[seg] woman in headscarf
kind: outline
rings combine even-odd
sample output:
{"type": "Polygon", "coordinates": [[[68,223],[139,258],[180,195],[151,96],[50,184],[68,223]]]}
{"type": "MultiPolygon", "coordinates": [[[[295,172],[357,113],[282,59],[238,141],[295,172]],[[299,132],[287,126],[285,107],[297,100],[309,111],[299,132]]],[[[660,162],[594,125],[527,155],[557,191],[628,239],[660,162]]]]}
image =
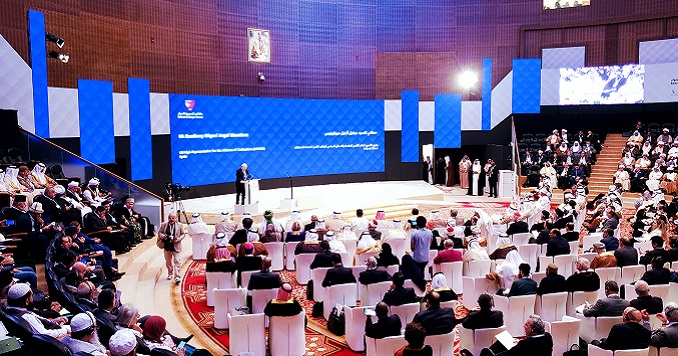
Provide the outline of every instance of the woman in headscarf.
{"type": "Polygon", "coordinates": [[[283,283],[281,287],[278,289],[278,293],[275,299],[270,300],[266,305],[263,311],[265,315],[269,317],[282,316],[293,316],[303,312],[303,309],[299,303],[292,297],[293,287],[288,283],[283,283]]]}
{"type": "Polygon", "coordinates": [[[477,240],[472,240],[474,241],[469,242],[467,251],[463,254],[463,261],[465,262],[485,260],[490,260],[489,256],[486,249],[480,246],[477,240]]]}
{"type": "Polygon", "coordinates": [[[228,233],[233,234],[237,229],[237,224],[232,220],[230,212],[225,211],[221,213],[221,222],[215,225],[215,234],[222,233],[226,234],[228,233]]]}
{"type": "Polygon", "coordinates": [[[505,259],[509,252],[517,250],[516,246],[509,241],[511,240],[507,237],[499,237],[496,244],[497,248],[490,254],[490,259],[494,260],[501,259],[505,259]]]}
{"type": "Polygon", "coordinates": [[[511,251],[507,254],[506,258],[497,269],[496,272],[499,278],[500,287],[506,290],[510,290],[511,286],[518,275],[519,271],[519,266],[524,262],[518,251],[511,251]]]}
{"type": "MultiPolygon", "coordinates": [[[[246,243],[251,243],[253,246],[253,256],[265,255],[269,255],[265,245],[261,241],[257,230],[253,227],[247,231],[246,243]]],[[[245,256],[245,243],[242,244],[240,244],[238,251],[238,256],[245,256]]]]}
{"type": "Polygon", "coordinates": [[[306,232],[302,230],[302,226],[300,222],[299,221],[295,221],[291,226],[291,228],[289,232],[287,232],[285,242],[296,242],[303,241],[305,238],[306,232]]]}
{"type": "Polygon", "coordinates": [[[148,318],[144,323],[142,332],[143,340],[148,348],[152,350],[156,348],[168,350],[177,353],[178,356],[183,356],[184,352],[183,349],[177,349],[176,345],[170,336],[165,334],[166,322],[162,316],[154,315],[148,318]]]}
{"type": "Polygon", "coordinates": [[[469,183],[468,174],[471,167],[471,163],[468,156],[464,155],[462,159],[459,163],[459,167],[460,187],[464,189],[465,189],[469,187],[469,183]]]}
{"type": "Polygon", "coordinates": [[[403,256],[401,265],[400,270],[403,274],[406,279],[410,279],[420,290],[425,291],[426,289],[426,281],[423,274],[422,270],[418,266],[411,255],[407,254],[403,256]]]}
{"type": "Polygon", "coordinates": [[[445,164],[446,176],[446,186],[451,188],[454,184],[454,169],[449,156],[445,156],[445,160],[446,166],[445,164]]]}
{"type": "Polygon", "coordinates": [[[356,256],[367,253],[378,253],[381,251],[380,247],[380,243],[371,236],[368,232],[364,232],[361,236],[357,244],[355,252],[356,256]]]}
{"type": "Polygon", "coordinates": [[[377,266],[387,267],[391,265],[400,265],[400,261],[399,261],[398,257],[393,254],[391,245],[388,243],[383,243],[381,247],[381,251],[377,257],[377,266]]]}
{"type": "Polygon", "coordinates": [[[433,277],[431,283],[431,289],[429,293],[435,291],[440,295],[440,302],[445,302],[454,300],[458,300],[458,295],[448,286],[445,275],[441,272],[437,272],[433,277]]]}
{"type": "Polygon", "coordinates": [[[31,173],[31,178],[35,187],[39,188],[53,187],[58,184],[52,178],[45,175],[46,167],[43,163],[36,164],[31,173]]]}

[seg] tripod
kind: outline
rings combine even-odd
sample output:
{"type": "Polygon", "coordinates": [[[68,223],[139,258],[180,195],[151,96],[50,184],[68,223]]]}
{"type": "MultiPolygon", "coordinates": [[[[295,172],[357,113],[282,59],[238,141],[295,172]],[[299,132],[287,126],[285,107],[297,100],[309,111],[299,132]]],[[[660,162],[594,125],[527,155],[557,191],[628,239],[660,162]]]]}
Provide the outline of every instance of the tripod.
{"type": "Polygon", "coordinates": [[[181,198],[177,193],[174,197],[172,207],[173,211],[177,216],[177,221],[181,222],[181,217],[183,216],[185,223],[188,224],[189,223],[183,203],[181,199],[181,198]]]}

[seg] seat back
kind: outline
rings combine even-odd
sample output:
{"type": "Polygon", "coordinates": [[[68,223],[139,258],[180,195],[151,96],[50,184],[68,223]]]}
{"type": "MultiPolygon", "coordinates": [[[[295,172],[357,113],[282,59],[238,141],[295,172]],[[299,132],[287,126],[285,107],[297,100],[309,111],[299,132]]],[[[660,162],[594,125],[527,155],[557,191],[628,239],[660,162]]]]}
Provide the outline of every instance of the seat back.
{"type": "MultiPolygon", "coordinates": [[[[491,266],[492,261],[488,260],[487,261],[483,260],[478,260],[474,261],[464,262],[463,276],[479,277],[484,276],[490,272],[491,266]]],[[[462,289],[463,287],[463,281],[462,283],[462,289]]]]}
{"type": "Polygon", "coordinates": [[[365,348],[364,343],[366,316],[363,311],[368,307],[363,306],[359,307],[344,306],[345,326],[345,334],[346,342],[351,350],[358,352],[364,351],[365,348]]]}
{"type": "MultiPolygon", "coordinates": [[[[528,316],[535,313],[535,309],[536,295],[526,295],[522,296],[516,296],[512,297],[496,296],[494,297],[496,309],[503,311],[505,320],[512,320],[516,321],[521,320],[527,320],[528,316]]],[[[516,322],[507,324],[507,329],[514,337],[523,336],[525,332],[522,323],[516,322]]]]}
{"type": "Polygon", "coordinates": [[[465,304],[470,305],[475,305],[479,295],[483,293],[483,292],[487,292],[492,294],[496,293],[498,288],[496,283],[489,281],[486,277],[482,276],[483,277],[463,277],[463,292],[465,304]]]}
{"type": "Polygon", "coordinates": [[[392,239],[387,242],[391,245],[393,254],[399,258],[397,259],[401,259],[404,255],[407,250],[407,240],[405,239],[392,239]]]}
{"type": "Polygon", "coordinates": [[[527,245],[529,240],[533,236],[530,232],[527,232],[523,233],[517,233],[512,235],[512,240],[514,245],[516,246],[527,245]]]}
{"type": "Polygon", "coordinates": [[[591,356],[613,356],[615,352],[608,350],[606,350],[596,346],[588,344],[588,355],[591,356]]]}
{"type": "Polygon", "coordinates": [[[241,287],[246,288],[248,287],[249,281],[252,275],[253,274],[260,271],[242,271],[241,274],[241,287]]]}
{"type": "Polygon", "coordinates": [[[242,306],[246,305],[245,298],[246,289],[238,288],[231,288],[227,289],[216,289],[213,291],[214,295],[214,327],[217,329],[229,329],[229,321],[227,314],[232,312],[233,309],[242,307],[242,306]]]}
{"type": "Polygon", "coordinates": [[[268,302],[269,301],[276,298],[278,290],[278,288],[273,288],[271,289],[259,289],[251,291],[252,303],[252,309],[251,313],[255,314],[258,313],[263,313],[263,310],[268,302]]]}
{"type": "Polygon", "coordinates": [[[361,293],[360,297],[361,305],[369,306],[374,305],[383,299],[384,294],[388,291],[392,284],[392,282],[388,281],[374,283],[366,285],[361,285],[361,293]]]}
{"type": "Polygon", "coordinates": [[[433,350],[432,356],[443,356],[452,355],[454,351],[454,346],[455,332],[453,331],[446,334],[434,335],[430,335],[426,337],[425,343],[431,346],[433,350]]]}
{"type": "Polygon", "coordinates": [[[270,317],[269,336],[269,346],[271,356],[301,356],[305,354],[305,314],[302,312],[294,316],[276,316],[270,317]]]}
{"type": "Polygon", "coordinates": [[[46,355],[46,354],[54,356],[69,356],[73,354],[68,347],[60,342],[55,338],[44,334],[35,334],[28,339],[24,339],[28,347],[29,351],[29,355],[46,355]]]}
{"type": "Polygon", "coordinates": [[[649,351],[649,356],[678,356],[678,348],[668,348],[664,347],[660,348],[657,348],[653,346],[650,346],[649,351]]]}
{"type": "Polygon", "coordinates": [[[391,275],[395,274],[399,270],[399,266],[397,265],[391,265],[386,267],[386,271],[391,275]]]}
{"type": "Polygon", "coordinates": [[[417,296],[422,297],[425,295],[425,290],[420,289],[411,279],[406,279],[404,285],[405,288],[413,288],[417,296]]]}
{"type": "Polygon", "coordinates": [[[98,317],[95,317],[98,328],[98,336],[101,343],[108,349],[109,347],[109,341],[111,337],[117,330],[114,324],[110,320],[98,317]]]}
{"type": "Polygon", "coordinates": [[[284,244],[285,256],[285,269],[289,271],[294,271],[295,269],[295,256],[294,252],[296,247],[298,244],[298,242],[288,242],[284,244]]]}
{"type": "Polygon", "coordinates": [[[475,355],[479,355],[482,349],[490,347],[494,343],[494,339],[496,335],[506,330],[506,325],[498,328],[494,328],[478,329],[474,330],[461,327],[459,329],[459,335],[461,342],[461,349],[466,349],[470,351],[475,355]]]}
{"type": "Polygon", "coordinates": [[[311,270],[311,279],[313,282],[313,299],[316,301],[320,301],[324,300],[325,296],[325,288],[322,287],[322,283],[324,279],[327,272],[330,268],[316,268],[311,270]]]}
{"type": "Polygon", "coordinates": [[[271,259],[271,271],[278,271],[283,270],[284,266],[284,242],[267,242],[269,243],[264,243],[264,245],[268,251],[268,255],[271,259]]]}
{"type": "Polygon", "coordinates": [[[3,313],[1,320],[7,329],[8,335],[13,336],[19,338],[23,340],[28,340],[33,334],[32,329],[26,320],[17,315],[5,314],[3,313]]]}
{"type": "Polygon", "coordinates": [[[296,255],[296,269],[295,278],[299,284],[306,285],[310,279],[310,266],[312,262],[315,257],[315,254],[307,253],[296,255]]]}
{"type": "MultiPolygon", "coordinates": [[[[540,255],[539,257],[538,255],[539,267],[539,271],[544,272],[549,264],[554,263],[554,257],[552,256],[544,256],[540,255]]],[[[560,268],[559,271],[560,273],[560,268]]]]}
{"type": "Polygon", "coordinates": [[[592,248],[594,243],[599,242],[602,238],[602,233],[591,233],[583,238],[583,251],[587,251],[591,249],[592,248]]]}
{"type": "Polygon", "coordinates": [[[593,305],[598,298],[598,291],[583,292],[583,291],[574,292],[568,293],[567,312],[568,316],[574,317],[576,313],[575,308],[583,304],[587,301],[593,305]]]}
{"type": "Polygon", "coordinates": [[[434,266],[434,272],[442,272],[445,276],[448,286],[458,293],[463,290],[463,262],[459,261],[460,262],[447,262],[438,264],[434,266]]]}
{"type": "Polygon", "coordinates": [[[536,271],[537,261],[537,252],[539,248],[539,245],[533,244],[529,244],[527,245],[523,245],[517,246],[518,251],[522,259],[530,265],[533,268],[531,269],[536,271]]]}
{"type": "Polygon", "coordinates": [[[333,307],[337,304],[352,306],[356,305],[357,287],[356,283],[348,283],[346,284],[340,284],[331,286],[327,288],[326,298],[323,304],[323,312],[325,319],[328,319],[333,307]]]}
{"type": "Polygon", "coordinates": [[[537,284],[538,285],[540,284],[542,279],[546,276],[546,272],[534,272],[531,277],[537,284]]]}
{"type": "Polygon", "coordinates": [[[207,294],[207,306],[214,306],[214,289],[225,289],[234,287],[233,278],[234,274],[231,272],[206,272],[207,294]]]}
{"type": "Polygon", "coordinates": [[[536,297],[535,313],[541,316],[544,321],[552,322],[560,320],[566,315],[568,294],[567,292],[561,292],[559,293],[544,294],[536,297]]]}
{"type": "MultiPolygon", "coordinates": [[[[594,271],[599,275],[600,281],[602,287],[606,281],[611,280],[616,281],[620,280],[621,272],[621,268],[617,267],[607,267],[603,268],[598,268],[594,271]]],[[[598,296],[599,299],[605,297],[605,293],[604,288],[600,288],[598,296]]]]}
{"type": "Polygon", "coordinates": [[[581,320],[574,318],[564,317],[562,321],[554,321],[550,323],[550,333],[553,338],[553,355],[561,355],[566,351],[568,351],[573,344],[578,344],[580,331],[581,320]]]}
{"type": "Polygon", "coordinates": [[[646,265],[634,265],[632,266],[625,266],[621,268],[621,274],[619,282],[620,286],[622,284],[628,284],[639,280],[646,271],[646,265]]]}
{"type": "MultiPolygon", "coordinates": [[[[645,349],[622,350],[618,350],[614,352],[614,356],[648,356],[649,352],[649,348],[645,348],[645,349]]],[[[663,353],[662,356],[664,355],[663,353]]]]}
{"type": "Polygon", "coordinates": [[[191,236],[192,244],[192,252],[193,260],[205,260],[207,251],[208,251],[214,237],[210,234],[203,233],[191,236]]]}
{"type": "MultiPolygon", "coordinates": [[[[569,254],[567,255],[560,255],[554,256],[554,261],[553,263],[557,265],[559,269],[559,273],[567,278],[568,277],[573,274],[575,261],[576,261],[576,255],[569,254]]],[[[543,266],[545,271],[545,266],[543,266]]]]}
{"type": "Polygon", "coordinates": [[[614,325],[622,323],[623,321],[622,316],[616,317],[595,317],[595,334],[594,339],[599,339],[606,338],[609,334],[610,331],[614,325]]]}
{"type": "Polygon", "coordinates": [[[411,322],[416,314],[420,311],[421,307],[420,303],[410,303],[397,306],[391,306],[390,308],[391,314],[395,314],[399,316],[402,322],[402,325],[406,325],[406,324],[411,322]]]}
{"type": "Polygon", "coordinates": [[[266,355],[265,326],[265,321],[264,314],[234,315],[228,313],[227,316],[230,327],[229,332],[229,352],[234,355],[238,355],[242,352],[251,352],[255,355],[266,355]]]}
{"type": "Polygon", "coordinates": [[[407,342],[402,335],[400,336],[394,336],[388,337],[381,339],[376,339],[367,337],[365,338],[366,350],[366,356],[373,356],[394,355],[396,351],[403,347],[407,345],[407,342]]]}
{"type": "Polygon", "coordinates": [[[569,246],[570,244],[570,254],[575,255],[579,254],[578,253],[579,245],[579,241],[578,240],[572,241],[568,242],[569,246]]]}

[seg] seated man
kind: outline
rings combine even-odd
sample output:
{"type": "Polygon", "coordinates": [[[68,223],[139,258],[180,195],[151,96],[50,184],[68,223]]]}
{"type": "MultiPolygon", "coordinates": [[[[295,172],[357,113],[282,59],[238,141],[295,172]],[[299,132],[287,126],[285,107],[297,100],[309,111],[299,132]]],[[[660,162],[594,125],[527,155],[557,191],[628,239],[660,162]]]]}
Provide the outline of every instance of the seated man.
{"type": "Polygon", "coordinates": [[[561,236],[566,239],[569,242],[574,241],[578,241],[579,239],[579,232],[574,231],[574,223],[570,222],[569,221],[566,225],[566,233],[561,236]]]}
{"type": "Polygon", "coordinates": [[[550,231],[549,235],[550,239],[547,244],[546,256],[550,256],[563,255],[570,254],[570,247],[568,242],[565,238],[561,236],[560,230],[554,228],[550,231]]]}
{"type": "Polygon", "coordinates": [[[393,276],[393,284],[389,291],[385,294],[383,298],[383,302],[390,306],[398,306],[400,305],[418,302],[418,299],[412,287],[405,288],[404,286],[405,278],[402,272],[398,271],[393,276]]]}
{"type": "Polygon", "coordinates": [[[507,228],[506,233],[509,236],[514,234],[521,233],[529,232],[529,227],[526,221],[520,220],[520,212],[515,212],[512,219],[513,223],[507,228]]]}
{"type": "Polygon", "coordinates": [[[67,346],[70,351],[74,354],[78,352],[85,353],[88,355],[101,356],[106,356],[110,354],[108,352],[99,340],[97,321],[91,312],[86,312],[75,315],[71,321],[71,335],[65,337],[60,341],[67,346]]]}
{"type": "Polygon", "coordinates": [[[88,281],[83,281],[78,285],[77,290],[76,299],[77,303],[87,308],[84,310],[93,310],[98,307],[97,303],[95,299],[95,294],[98,294],[100,291],[92,282],[88,281]]]}
{"type": "Polygon", "coordinates": [[[240,256],[236,258],[236,268],[238,272],[237,281],[239,286],[241,282],[241,275],[243,271],[255,271],[261,268],[262,264],[262,258],[259,256],[254,256],[253,251],[254,247],[251,243],[247,243],[243,246],[245,247],[245,252],[244,256],[240,256]]]}
{"type": "Polygon", "coordinates": [[[667,268],[664,267],[664,259],[658,256],[653,259],[651,263],[651,268],[646,271],[641,278],[641,280],[646,281],[649,285],[664,284],[668,284],[671,282],[678,282],[678,277],[667,268]]]}
{"type": "Polygon", "coordinates": [[[478,297],[477,304],[478,302],[478,307],[471,310],[469,312],[462,322],[463,327],[467,329],[474,329],[497,328],[504,325],[503,314],[501,310],[492,310],[494,305],[493,296],[487,293],[483,293],[478,297]]]}
{"type": "Polygon", "coordinates": [[[614,230],[610,229],[604,229],[603,232],[603,238],[599,241],[602,242],[605,246],[605,250],[611,252],[616,250],[619,246],[619,239],[614,236],[614,230]]]}
{"type": "Polygon", "coordinates": [[[328,241],[324,240],[320,242],[320,246],[321,252],[316,255],[313,260],[310,266],[311,269],[333,267],[333,262],[334,256],[339,256],[340,259],[342,257],[338,254],[334,253],[330,251],[330,245],[328,241]]]}
{"type": "Polygon", "coordinates": [[[530,265],[526,263],[519,264],[519,278],[514,281],[509,290],[505,290],[498,292],[498,294],[502,293],[508,297],[525,295],[529,295],[536,294],[538,287],[537,283],[530,276],[530,265]]]}
{"type": "Polygon", "coordinates": [[[249,281],[247,288],[248,290],[263,289],[269,289],[278,288],[282,285],[282,281],[281,276],[277,273],[270,271],[271,264],[272,262],[270,257],[264,257],[261,263],[261,270],[252,274],[249,281]]]}
{"type": "Polygon", "coordinates": [[[661,298],[657,297],[650,296],[650,288],[647,282],[640,280],[635,282],[635,291],[638,296],[636,299],[631,300],[630,305],[631,306],[641,311],[645,311],[649,314],[654,314],[661,313],[662,311],[663,302],[661,298]]]}
{"type": "Polygon", "coordinates": [[[376,257],[372,256],[367,259],[367,269],[359,274],[359,282],[366,285],[376,283],[387,281],[391,281],[392,277],[387,271],[377,269],[377,262],[376,257]]]}
{"type": "Polygon", "coordinates": [[[605,244],[601,242],[597,242],[593,244],[594,251],[598,254],[594,258],[590,265],[590,268],[594,269],[608,267],[616,267],[616,258],[613,252],[606,252],[605,244]]]}
{"type": "Polygon", "coordinates": [[[669,302],[664,309],[664,314],[657,314],[657,316],[662,322],[664,326],[652,332],[650,340],[650,345],[657,347],[661,347],[678,348],[678,305],[674,302],[669,302]]]}
{"type": "Polygon", "coordinates": [[[621,350],[642,349],[647,348],[650,344],[651,332],[642,325],[643,321],[642,313],[634,307],[626,307],[623,312],[623,323],[614,325],[610,331],[607,338],[600,340],[593,340],[591,344],[596,345],[604,349],[611,350],[621,350]]]}
{"type": "Polygon", "coordinates": [[[497,240],[496,244],[497,248],[489,255],[489,258],[493,260],[501,259],[505,259],[509,252],[516,250],[518,249],[514,244],[510,242],[510,240],[506,234],[502,234],[497,240]]]}
{"type": "Polygon", "coordinates": [[[18,283],[9,288],[7,303],[9,305],[5,310],[6,313],[18,316],[25,320],[29,325],[33,333],[48,335],[58,339],[66,336],[69,331],[63,324],[69,320],[65,317],[61,317],[53,320],[49,320],[39,316],[29,309],[33,302],[33,293],[28,285],[23,283],[18,283]]]}
{"type": "Polygon", "coordinates": [[[638,251],[634,248],[630,238],[625,236],[620,238],[619,247],[614,251],[614,255],[616,259],[617,265],[619,267],[629,266],[634,265],[638,265],[638,251]]]}
{"type": "Polygon", "coordinates": [[[553,352],[553,339],[549,332],[545,332],[545,324],[541,317],[533,314],[529,316],[524,325],[524,328],[526,337],[516,343],[514,347],[508,350],[498,341],[493,344],[489,349],[482,349],[480,356],[488,356],[492,355],[501,356],[523,356],[527,355],[534,356],[551,356],[553,352]]]}
{"type": "Polygon", "coordinates": [[[444,244],[445,250],[439,252],[433,261],[434,264],[438,264],[448,262],[455,262],[462,261],[462,254],[460,251],[454,250],[454,240],[447,238],[449,239],[444,240],[444,244]]]}
{"type": "Polygon", "coordinates": [[[660,257],[665,260],[666,250],[663,248],[664,242],[661,236],[655,236],[657,235],[651,237],[651,245],[653,249],[649,251],[647,251],[644,255],[640,257],[640,264],[649,265],[655,257],[660,257]]]}
{"type": "Polygon", "coordinates": [[[593,270],[589,270],[590,265],[588,259],[581,257],[576,262],[576,270],[574,274],[567,278],[566,282],[567,292],[584,291],[597,291],[600,287],[600,278],[593,270]]]}
{"type": "Polygon", "coordinates": [[[391,336],[396,336],[401,335],[402,323],[400,317],[396,314],[388,315],[389,311],[388,305],[383,302],[378,302],[375,307],[375,311],[377,319],[377,323],[373,323],[371,315],[368,315],[366,319],[365,332],[365,336],[372,338],[379,339],[391,336]]]}
{"type": "Polygon", "coordinates": [[[567,288],[566,283],[564,276],[558,274],[558,266],[554,264],[549,264],[546,269],[546,275],[541,281],[538,288],[536,293],[539,295],[554,293],[565,292],[567,288]]]}
{"type": "Polygon", "coordinates": [[[329,287],[333,285],[343,284],[350,283],[356,283],[355,276],[350,268],[345,268],[342,263],[341,256],[335,253],[332,257],[333,268],[327,270],[325,277],[322,282],[322,287],[329,287]]]}
{"type": "Polygon", "coordinates": [[[427,308],[426,310],[418,312],[413,319],[413,323],[420,323],[426,331],[426,335],[437,335],[446,334],[452,332],[456,324],[462,323],[463,319],[456,319],[454,310],[450,308],[440,308],[440,295],[435,291],[426,295],[425,299],[427,308]]]}
{"type": "Polygon", "coordinates": [[[618,285],[615,281],[609,280],[605,282],[605,290],[606,298],[599,299],[595,304],[582,310],[585,317],[614,316],[621,316],[624,311],[624,309],[630,306],[630,302],[620,298],[618,285]]]}
{"type": "Polygon", "coordinates": [[[117,299],[114,291],[110,289],[103,289],[99,294],[97,298],[97,308],[92,312],[96,317],[107,320],[113,323],[117,322],[117,316],[112,313],[112,312],[116,306],[117,299]]]}
{"type": "Polygon", "coordinates": [[[229,245],[230,244],[234,246],[247,242],[247,236],[249,229],[251,229],[253,224],[253,220],[248,217],[242,220],[242,228],[236,231],[235,232],[229,241],[229,245]]]}

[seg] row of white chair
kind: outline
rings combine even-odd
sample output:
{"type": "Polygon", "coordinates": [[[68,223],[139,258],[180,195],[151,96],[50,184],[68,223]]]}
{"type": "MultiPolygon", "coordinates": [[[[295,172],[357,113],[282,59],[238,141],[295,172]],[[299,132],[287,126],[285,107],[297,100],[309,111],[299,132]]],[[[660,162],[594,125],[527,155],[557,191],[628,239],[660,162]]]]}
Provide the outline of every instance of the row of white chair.
{"type": "MultiPolygon", "coordinates": [[[[227,313],[226,316],[230,325],[229,334],[229,353],[233,355],[239,355],[244,352],[250,352],[256,355],[266,355],[265,318],[264,314],[260,313],[244,315],[238,315],[227,313]]],[[[294,316],[284,317],[271,317],[270,321],[268,342],[271,356],[303,356],[306,352],[305,321],[305,315],[303,312],[294,316]]]]}

